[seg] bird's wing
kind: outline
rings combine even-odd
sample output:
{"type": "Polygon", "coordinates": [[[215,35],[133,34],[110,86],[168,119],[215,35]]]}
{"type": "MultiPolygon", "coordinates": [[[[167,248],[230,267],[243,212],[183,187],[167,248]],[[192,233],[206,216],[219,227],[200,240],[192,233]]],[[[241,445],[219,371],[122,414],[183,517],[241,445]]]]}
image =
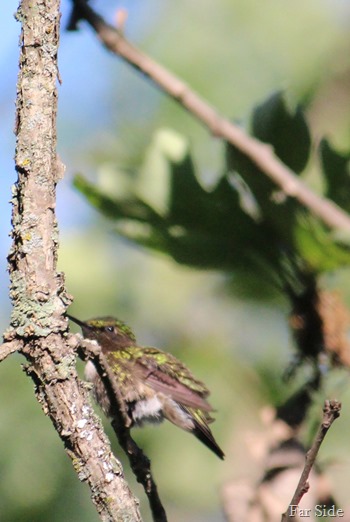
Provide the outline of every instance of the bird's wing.
{"type": "Polygon", "coordinates": [[[171,377],[158,370],[152,370],[148,372],[145,380],[146,384],[156,391],[161,392],[169,396],[181,405],[199,409],[205,411],[212,411],[213,409],[207,401],[195,391],[171,377]]]}
{"type": "Polygon", "coordinates": [[[214,410],[205,399],[209,392],[202,382],[195,379],[189,370],[179,361],[174,357],[168,354],[164,354],[164,359],[159,363],[159,356],[164,353],[152,348],[143,348],[143,355],[137,358],[136,364],[139,371],[144,382],[154,390],[166,394],[181,405],[192,408],[196,408],[206,412],[214,410]]]}

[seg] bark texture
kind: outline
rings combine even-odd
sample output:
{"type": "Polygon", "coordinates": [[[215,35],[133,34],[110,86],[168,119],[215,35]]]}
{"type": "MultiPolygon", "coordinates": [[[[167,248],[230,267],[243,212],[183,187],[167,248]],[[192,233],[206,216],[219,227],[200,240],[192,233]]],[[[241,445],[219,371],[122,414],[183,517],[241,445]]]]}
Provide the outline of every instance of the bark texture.
{"type": "Polygon", "coordinates": [[[18,179],[13,191],[13,229],[12,233],[13,243],[8,259],[11,282],[10,293],[14,308],[10,326],[4,337],[10,348],[18,344],[20,351],[27,359],[26,371],[34,381],[36,395],[45,413],[50,417],[81,480],[88,483],[93,501],[102,521],[141,521],[138,504],[125,482],[121,465],[111,452],[109,442],[91,408],[86,387],[78,378],[75,367],[77,338],[67,333],[67,321],[63,315],[72,298],[65,291],[63,274],[57,273],[56,263],[57,259],[58,231],[55,214],[56,185],[64,170],[56,155],[57,69],[57,55],[59,35],[59,0],[22,0],[16,17],[22,23],[20,69],[17,88],[16,147],[16,167],[18,179]]]}

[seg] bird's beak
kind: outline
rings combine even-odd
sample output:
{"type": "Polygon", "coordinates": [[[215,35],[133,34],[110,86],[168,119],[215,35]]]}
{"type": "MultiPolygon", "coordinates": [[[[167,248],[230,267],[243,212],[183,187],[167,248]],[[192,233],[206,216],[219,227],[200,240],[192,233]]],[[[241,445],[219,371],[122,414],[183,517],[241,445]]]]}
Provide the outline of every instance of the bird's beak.
{"type": "Polygon", "coordinates": [[[70,319],[68,320],[70,320],[78,325],[82,328],[90,328],[88,324],[68,314],[65,315],[70,319]]]}

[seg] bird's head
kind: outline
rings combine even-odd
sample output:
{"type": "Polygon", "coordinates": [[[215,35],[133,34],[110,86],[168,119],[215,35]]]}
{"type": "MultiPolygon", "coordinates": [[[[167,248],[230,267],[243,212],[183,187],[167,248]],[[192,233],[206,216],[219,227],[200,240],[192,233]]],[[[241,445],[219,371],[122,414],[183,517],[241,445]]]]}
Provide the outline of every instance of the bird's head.
{"type": "Polygon", "coordinates": [[[122,321],[113,317],[107,316],[98,318],[94,318],[84,321],[82,321],[72,316],[67,314],[69,319],[80,326],[84,337],[88,339],[97,341],[104,352],[113,351],[129,346],[133,345],[137,342],[135,336],[130,328],[122,321]]]}

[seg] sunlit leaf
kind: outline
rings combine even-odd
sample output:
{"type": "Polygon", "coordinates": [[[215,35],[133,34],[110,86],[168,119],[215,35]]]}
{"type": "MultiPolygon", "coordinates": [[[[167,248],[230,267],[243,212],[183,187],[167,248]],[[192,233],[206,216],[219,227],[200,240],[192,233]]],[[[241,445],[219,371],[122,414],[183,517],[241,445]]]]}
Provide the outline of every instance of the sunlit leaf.
{"type": "Polygon", "coordinates": [[[118,200],[115,196],[112,197],[108,195],[97,186],[88,181],[87,179],[80,175],[75,175],[73,182],[74,186],[84,195],[91,205],[101,212],[104,216],[114,220],[116,220],[124,218],[133,219],[137,221],[151,223],[161,223],[161,218],[158,213],[147,204],[139,199],[135,196],[130,196],[130,198],[118,200]]]}
{"type": "Polygon", "coordinates": [[[296,240],[296,245],[300,255],[307,263],[311,269],[318,273],[332,270],[350,264],[350,248],[335,242],[332,236],[321,223],[309,214],[305,213],[299,217],[295,230],[296,240]]]}
{"type": "Polygon", "coordinates": [[[336,151],[331,146],[327,140],[323,139],[320,145],[320,153],[321,163],[326,183],[326,189],[325,196],[333,200],[337,204],[347,211],[350,211],[350,153],[342,154],[336,151]]]}

